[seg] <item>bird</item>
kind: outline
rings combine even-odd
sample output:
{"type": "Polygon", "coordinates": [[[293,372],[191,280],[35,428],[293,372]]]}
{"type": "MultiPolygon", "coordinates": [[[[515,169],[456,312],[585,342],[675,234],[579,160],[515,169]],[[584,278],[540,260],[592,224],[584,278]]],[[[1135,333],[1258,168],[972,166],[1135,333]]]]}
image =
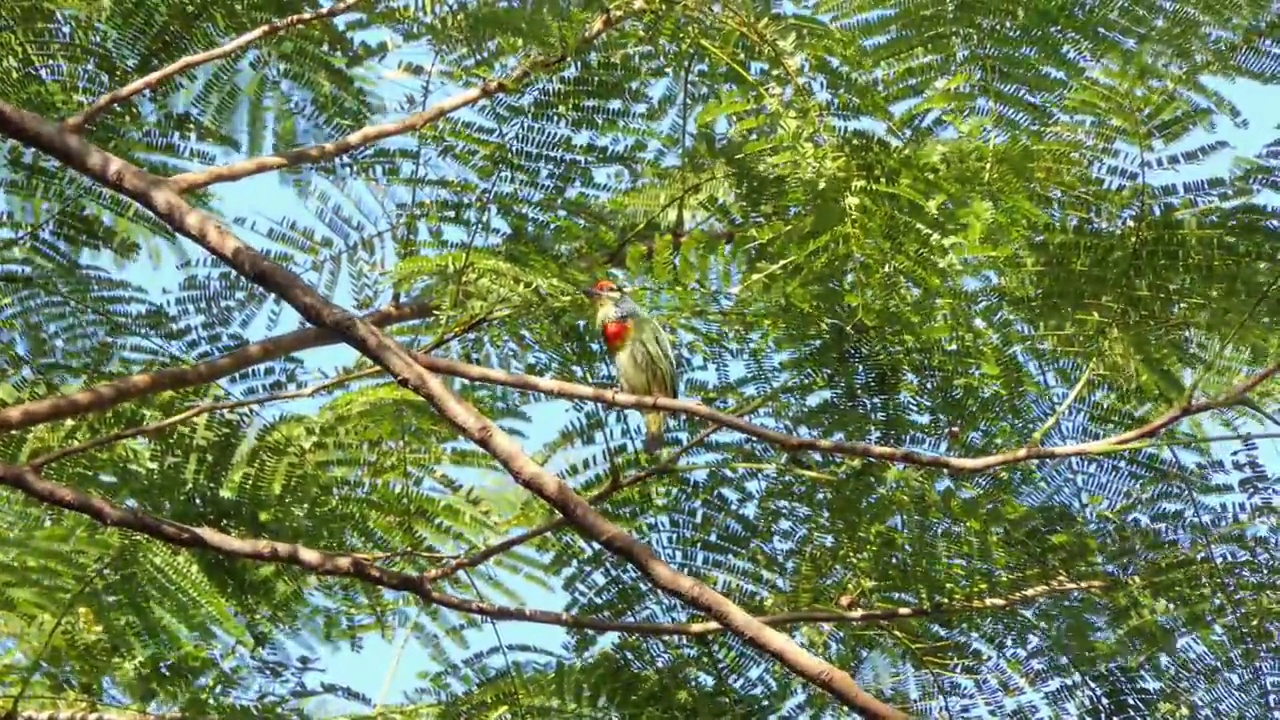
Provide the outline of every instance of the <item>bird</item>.
{"type": "MultiPolygon", "coordinates": [[[[629,394],[676,398],[678,379],[674,354],[667,334],[625,291],[612,281],[604,279],[581,291],[593,302],[596,309],[595,320],[608,353],[613,360],[621,389],[629,394]]],[[[644,450],[651,455],[659,454],[664,444],[664,427],[666,411],[642,410],[646,431],[644,450]]]]}

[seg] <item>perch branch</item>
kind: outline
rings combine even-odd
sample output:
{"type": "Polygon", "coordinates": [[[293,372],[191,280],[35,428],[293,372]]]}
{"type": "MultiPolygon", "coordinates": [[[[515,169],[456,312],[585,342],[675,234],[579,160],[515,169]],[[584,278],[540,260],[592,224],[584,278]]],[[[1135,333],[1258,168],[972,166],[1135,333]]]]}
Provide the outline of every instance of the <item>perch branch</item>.
{"type": "MultiPolygon", "coordinates": [[[[412,359],[426,369],[439,374],[563,398],[583,400],[622,408],[639,409],[655,408],[696,417],[792,451],[809,451],[943,469],[954,472],[980,472],[1021,462],[1081,456],[1093,456],[1160,445],[1147,442],[1181,420],[1216,409],[1237,404],[1253,390],[1280,372],[1280,363],[1273,364],[1218,397],[1192,402],[1173,408],[1144,425],[1098,440],[1051,447],[1030,446],[988,455],[968,458],[938,455],[873,444],[800,437],[776,431],[694,401],[628,394],[611,389],[502,371],[420,353],[412,359]]],[[[338,341],[331,334],[318,328],[300,331],[251,345],[217,359],[194,366],[140,374],[64,396],[47,398],[0,410],[0,433],[109,408],[141,395],[198,385],[301,349],[338,341]]],[[[380,369],[361,371],[360,376],[376,374],[380,369]]],[[[367,316],[381,321],[382,310],[367,316]]],[[[1213,441],[1229,440],[1233,437],[1214,437],[1213,441]]],[[[430,308],[418,306],[425,316],[430,308]]]]}
{"type": "MultiPolygon", "coordinates": [[[[980,472],[1025,461],[1106,454],[1148,446],[1142,444],[1185,418],[1239,403],[1249,393],[1280,372],[1280,361],[1250,377],[1218,397],[1187,403],[1169,410],[1148,423],[1100,440],[1049,447],[1032,446],[971,458],[937,455],[873,444],[800,437],[772,430],[695,401],[633,395],[610,389],[503,371],[419,353],[412,359],[426,369],[439,374],[563,398],[583,400],[622,408],[639,409],[655,408],[696,417],[793,451],[808,451],[944,469],[955,472],[980,472]]],[[[0,433],[103,410],[144,395],[199,385],[296,351],[341,341],[329,331],[314,327],[249,345],[216,359],[193,366],[139,374],[63,396],[40,399],[0,410],[0,433]]],[[[430,315],[430,304],[381,310],[366,316],[370,323],[385,326],[430,315]]],[[[361,371],[360,376],[376,374],[380,369],[361,371]]]]}
{"type": "Polygon", "coordinates": [[[508,372],[429,355],[415,355],[415,361],[435,373],[563,398],[589,401],[629,409],[660,409],[695,417],[729,428],[791,451],[808,451],[944,469],[956,472],[979,472],[1025,461],[1105,454],[1138,447],[1137,443],[1152,438],[1183,419],[1237,403],[1254,389],[1280,372],[1280,361],[1238,384],[1218,397],[1188,403],[1172,409],[1145,424],[1100,440],[1049,447],[1030,446],[984,456],[967,458],[936,455],[905,449],[864,443],[800,437],[766,428],[739,417],[715,409],[696,401],[633,395],[610,389],[508,372]]]}
{"type": "Polygon", "coordinates": [[[0,101],[0,133],[53,157],[110,190],[130,198],[242,276],[285,301],[312,324],[335,331],[352,347],[388,371],[398,382],[420,396],[461,433],[496,459],[517,483],[559,511],[579,531],[636,568],[655,587],[697,610],[705,612],[752,646],[769,655],[802,678],[864,716],[906,719],[906,715],[866,693],[848,673],[806,651],[793,638],[760,622],[719,592],[670,566],[651,549],[597,511],[560,479],[532,460],[512,437],[450,390],[446,382],[417,363],[407,350],[378,328],[324,298],[297,275],[247,245],[211,216],[187,203],[169,183],[89,143],[47,119],[0,101]]]}
{"type": "MultiPolygon", "coordinates": [[[[571,56],[570,51],[553,57],[539,57],[521,65],[503,80],[488,80],[452,96],[425,110],[393,122],[367,126],[335,141],[236,162],[228,165],[175,175],[169,179],[170,187],[179,194],[280,169],[318,163],[336,158],[379,141],[422,129],[457,111],[493,96],[508,92],[536,73],[551,70],[566,62],[571,56]]],[[[634,0],[625,9],[606,12],[598,17],[579,38],[574,51],[585,49],[622,22],[647,9],[644,0],[634,0]]]]}
{"type": "Polygon", "coordinates": [[[63,121],[62,127],[73,132],[80,132],[97,117],[111,107],[127,100],[147,90],[153,89],[162,82],[192,68],[232,55],[260,39],[280,33],[287,29],[318,20],[338,16],[346,13],[361,0],[344,0],[324,9],[290,16],[259,27],[215,49],[181,58],[169,65],[99,97],[82,112],[63,121]]]}

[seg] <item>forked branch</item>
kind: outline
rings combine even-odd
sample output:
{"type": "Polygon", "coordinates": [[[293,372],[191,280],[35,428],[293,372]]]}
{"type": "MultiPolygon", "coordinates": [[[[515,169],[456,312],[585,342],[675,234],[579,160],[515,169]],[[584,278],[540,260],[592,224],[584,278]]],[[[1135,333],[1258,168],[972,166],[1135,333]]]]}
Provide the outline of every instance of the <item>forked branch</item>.
{"type": "MultiPolygon", "coordinates": [[[[565,518],[561,517],[450,561],[447,565],[425,572],[427,578],[438,581],[452,576],[458,572],[477,567],[498,556],[567,525],[565,518]]],[[[623,490],[636,486],[671,471],[683,455],[704,442],[723,426],[711,425],[655,465],[620,480],[612,480],[597,492],[587,498],[587,502],[594,506],[602,504],[623,490]]],[[[758,399],[747,404],[737,412],[741,415],[747,415],[759,407],[764,401],[758,399]]]]}
{"type": "MultiPolygon", "coordinates": [[[[237,409],[290,400],[311,398],[320,393],[351,382],[380,373],[382,369],[376,367],[333,377],[306,387],[238,400],[204,402],[158,421],[109,433],[69,447],[64,447],[29,460],[25,465],[38,471],[53,463],[115,443],[132,438],[154,434],[192,419],[210,413],[237,409]]],[[[435,351],[472,331],[488,320],[492,316],[481,316],[442,337],[428,346],[427,351],[435,351]]]]}
{"type": "MultiPolygon", "coordinates": [[[[557,68],[572,57],[572,53],[568,52],[552,57],[539,57],[521,65],[503,80],[487,80],[454,95],[421,112],[415,113],[397,121],[364,127],[335,141],[241,161],[224,166],[176,175],[169,179],[172,189],[181,194],[218,184],[237,180],[271,171],[317,163],[333,159],[382,140],[420,130],[457,111],[493,96],[508,92],[535,74],[557,68]]],[[[608,11],[596,18],[579,38],[574,51],[580,51],[595,43],[599,38],[629,18],[646,10],[646,0],[632,0],[621,9],[608,11]]]]}

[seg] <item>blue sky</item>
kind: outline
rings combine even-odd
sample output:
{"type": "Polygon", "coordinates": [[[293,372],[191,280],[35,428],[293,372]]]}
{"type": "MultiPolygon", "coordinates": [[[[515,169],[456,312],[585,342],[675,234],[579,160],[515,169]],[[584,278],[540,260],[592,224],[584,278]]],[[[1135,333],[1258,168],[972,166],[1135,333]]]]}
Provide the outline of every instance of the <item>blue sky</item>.
{"type": "MultiPolygon", "coordinates": [[[[1252,127],[1241,130],[1224,123],[1211,137],[1228,140],[1235,148],[1204,163],[1200,171],[1183,172],[1177,177],[1189,179],[1204,174],[1217,174],[1225,169],[1233,153],[1252,154],[1275,135],[1275,108],[1280,107],[1280,88],[1263,88],[1251,83],[1231,84],[1219,83],[1220,89],[1239,105],[1252,127]]],[[[290,192],[282,188],[274,173],[227,186],[219,186],[220,206],[227,215],[258,215],[267,220],[278,220],[287,215],[308,223],[306,212],[290,192]]],[[[347,685],[375,699],[380,695],[393,655],[394,643],[371,637],[361,652],[337,651],[324,656],[322,661],[328,668],[327,680],[347,685]]],[[[402,701],[402,694],[416,685],[416,673],[429,668],[422,649],[409,642],[387,689],[386,701],[394,704],[402,701]]],[[[498,626],[506,644],[530,644],[557,649],[565,633],[555,628],[522,623],[502,623],[498,626]]],[[[563,425],[565,403],[547,402],[534,409],[527,449],[536,449],[563,425]]],[[[313,368],[329,370],[349,364],[356,354],[345,345],[305,352],[304,357],[313,368]]],[[[158,289],[176,285],[179,276],[169,267],[155,268],[145,262],[129,272],[139,283],[158,289]]],[[[560,609],[565,599],[513,581],[513,588],[522,592],[527,605],[545,609],[560,609]]],[[[492,630],[487,629],[472,635],[473,647],[492,643],[492,630]]],[[[246,240],[254,242],[253,235],[241,233],[246,240]]],[[[349,298],[337,297],[336,301],[346,303],[349,298]]],[[[1220,451],[1228,451],[1230,446],[1219,446],[1220,451]]],[[[336,704],[329,709],[338,710],[342,705],[336,704]]]]}

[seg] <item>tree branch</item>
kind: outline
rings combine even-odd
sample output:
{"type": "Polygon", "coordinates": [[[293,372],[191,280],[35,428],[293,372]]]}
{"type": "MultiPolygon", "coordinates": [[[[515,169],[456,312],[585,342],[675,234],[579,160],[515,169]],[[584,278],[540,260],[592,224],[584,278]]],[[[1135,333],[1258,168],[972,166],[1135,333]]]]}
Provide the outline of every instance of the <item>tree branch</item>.
{"type": "Polygon", "coordinates": [[[116,711],[106,712],[99,710],[24,710],[13,716],[18,720],[185,720],[188,716],[175,712],[167,712],[157,715],[146,712],[116,711]]]}
{"type": "MultiPolygon", "coordinates": [[[[782,627],[805,624],[859,624],[941,616],[990,610],[1002,610],[1047,596],[1082,591],[1099,592],[1108,586],[1104,581],[1067,582],[1063,581],[1029,588],[1007,595],[926,606],[905,606],[846,611],[836,610],[813,610],[793,611],[754,617],[760,622],[771,627],[782,627]]],[[[437,603],[455,611],[487,617],[496,620],[519,621],[600,632],[615,632],[633,635],[664,637],[700,637],[723,633],[727,629],[716,621],[678,623],[610,621],[599,618],[548,611],[497,605],[436,593],[451,600],[456,606],[437,603]]]]}
{"type": "Polygon", "coordinates": [[[716,410],[697,401],[633,395],[616,390],[502,371],[449,359],[422,354],[413,356],[416,362],[435,373],[569,399],[583,400],[628,409],[660,409],[695,417],[729,428],[791,451],[808,451],[944,469],[955,472],[979,472],[1025,461],[1105,454],[1118,451],[1157,435],[1183,419],[1237,403],[1250,392],[1280,372],[1280,361],[1240,383],[1219,397],[1192,402],[1170,410],[1144,425],[1099,440],[1052,447],[1030,446],[984,456],[968,458],[936,455],[905,449],[864,443],[799,437],[760,426],[740,417],[716,410]]]}
{"type": "Polygon", "coordinates": [[[62,127],[73,132],[80,132],[98,116],[111,107],[131,98],[144,91],[153,89],[162,82],[189,69],[229,56],[245,48],[257,40],[277,34],[287,29],[318,20],[338,16],[345,13],[362,0],[344,0],[324,9],[290,16],[259,27],[218,48],[201,53],[186,56],[163,68],[99,97],[82,112],[63,121],[62,127]]]}
{"type": "MultiPolygon", "coordinates": [[[[134,399],[162,392],[189,388],[212,382],[258,364],[268,362],[300,351],[344,342],[339,335],[324,328],[313,327],[298,330],[250,344],[214,359],[189,366],[136,374],[73,393],[34,400],[0,410],[0,434],[90,413],[101,412],[134,399]]],[[[386,327],[431,316],[435,311],[435,304],[426,302],[411,305],[387,307],[365,315],[364,320],[373,326],[386,327]]]]}
{"type": "MultiPolygon", "coordinates": [[[[114,432],[71,446],[52,451],[27,462],[28,467],[39,470],[52,463],[117,442],[139,436],[152,434],[199,416],[213,412],[229,410],[288,400],[310,398],[323,391],[366,377],[382,373],[382,368],[375,367],[348,373],[302,388],[238,400],[226,401],[214,401],[197,404],[181,412],[158,421],[114,432]]],[[[427,351],[435,351],[472,331],[494,316],[480,317],[443,336],[428,346],[427,351]]]]}
{"type": "Polygon", "coordinates": [[[310,398],[318,393],[361,377],[381,372],[379,367],[370,370],[343,375],[303,388],[256,397],[230,401],[216,401],[197,404],[179,413],[155,422],[125,429],[47,453],[29,461],[27,466],[39,470],[55,462],[127,439],[152,434],[199,416],[213,412],[230,410],[279,401],[310,398]]]}
{"type": "MultiPolygon", "coordinates": [[[[27,462],[27,467],[39,472],[54,462],[126,439],[154,433],[207,413],[284,400],[306,398],[340,384],[381,372],[377,367],[337,377],[308,387],[245,400],[201,403],[160,421],[111,433],[76,445],[52,451],[27,462]]],[[[446,555],[409,550],[381,553],[351,553],[356,557],[372,561],[404,556],[426,557],[451,560],[447,565],[427,571],[422,575],[431,581],[441,581],[461,571],[477,567],[500,555],[569,524],[562,516],[536,527],[478,550],[466,556],[446,555]]],[[[712,424],[656,465],[620,480],[615,479],[586,499],[593,507],[602,504],[620,492],[672,471],[680,457],[703,442],[723,426],[712,424]]],[[[762,399],[746,404],[737,414],[745,416],[763,404],[762,399]]]]}
{"type": "MultiPolygon", "coordinates": [[[[452,96],[423,111],[393,122],[367,126],[332,142],[287,151],[279,154],[247,159],[229,165],[175,175],[168,180],[173,191],[183,194],[215,184],[233,181],[275,170],[317,163],[332,159],[382,140],[422,129],[459,110],[496,95],[508,92],[536,73],[551,70],[566,62],[571,56],[570,51],[554,57],[540,57],[521,65],[504,80],[488,80],[452,96]]],[[[609,31],[631,17],[647,9],[645,0],[631,0],[622,10],[608,11],[598,17],[579,38],[573,53],[585,49],[609,31]]]]}
{"type": "MultiPolygon", "coordinates": [[[[172,545],[211,552],[246,560],[295,566],[318,575],[356,579],[384,588],[411,593],[424,601],[460,613],[478,615],[497,620],[527,622],[576,629],[654,636],[701,636],[724,632],[728,629],[722,622],[666,623],[621,622],[554,611],[505,606],[464,598],[432,589],[433,581],[426,575],[405,573],[378,566],[367,556],[325,552],[297,544],[261,539],[238,538],[212,528],[184,525],[137,510],[124,508],[76,489],[46,480],[31,468],[0,464],[0,482],[44,503],[87,516],[105,526],[133,531],[172,545]]],[[[1002,596],[928,606],[879,608],[866,610],[803,610],[756,617],[752,621],[772,627],[812,623],[860,623],[890,621],[975,611],[1003,609],[1052,594],[1106,588],[1105,581],[1058,581],[1002,596]]]]}
{"type": "MultiPolygon", "coordinates": [[[[308,387],[245,400],[202,403],[159,421],[109,434],[72,446],[52,451],[27,462],[26,467],[38,472],[55,462],[122,440],[154,433],[198,416],[212,412],[292,399],[308,398],[331,387],[380,372],[380,368],[375,368],[339,376],[308,387]]],[[[373,561],[408,556],[450,560],[449,565],[422,573],[427,580],[437,582],[464,570],[474,568],[512,549],[565,526],[569,523],[561,517],[465,556],[408,550],[378,553],[350,553],[353,557],[373,561]]],[[[702,443],[723,426],[713,425],[704,430],[657,465],[618,481],[611,481],[586,500],[594,506],[603,503],[621,491],[671,471],[681,456],[702,443]]],[[[739,414],[748,414],[764,403],[761,399],[746,404],[739,414]]],[[[473,328],[475,324],[468,324],[462,331],[432,346],[437,348],[473,328]]]]}
{"type": "MultiPolygon", "coordinates": [[[[599,513],[562,480],[533,461],[507,433],[450,390],[444,381],[418,364],[408,351],[381,330],[321,296],[297,275],[243,243],[212,216],[190,205],[165,181],[97,147],[44,118],[0,101],[0,132],[29,147],[43,151],[100,184],[133,199],[180,234],[188,238],[252,282],[284,300],[312,324],[338,332],[346,342],[392,374],[397,381],[426,400],[446,420],[497,460],[517,483],[555,508],[578,530],[636,568],[653,586],[716,619],[752,646],[776,659],[795,673],[864,716],[906,719],[905,714],[869,695],[859,687],[850,674],[809,653],[790,637],[760,622],[720,593],[669,565],[644,544],[599,513]]],[[[179,531],[175,538],[189,542],[190,535],[179,531]]]]}
{"type": "MultiPolygon", "coordinates": [[[[1066,582],[1062,581],[1029,588],[1008,595],[927,606],[907,606],[845,611],[835,610],[811,610],[786,612],[758,617],[760,621],[775,627],[811,623],[858,623],[883,622],[915,618],[932,617],[976,611],[1005,609],[1050,595],[1081,591],[1099,591],[1108,587],[1105,581],[1066,582]]],[[[717,622],[698,622],[700,623],[670,624],[652,623],[649,634],[664,634],[694,636],[703,636],[723,632],[724,628],[717,622]],[[659,632],[660,628],[670,629],[665,633],[659,632]]],[[[634,629],[627,629],[629,633],[644,634],[634,629]]]]}

